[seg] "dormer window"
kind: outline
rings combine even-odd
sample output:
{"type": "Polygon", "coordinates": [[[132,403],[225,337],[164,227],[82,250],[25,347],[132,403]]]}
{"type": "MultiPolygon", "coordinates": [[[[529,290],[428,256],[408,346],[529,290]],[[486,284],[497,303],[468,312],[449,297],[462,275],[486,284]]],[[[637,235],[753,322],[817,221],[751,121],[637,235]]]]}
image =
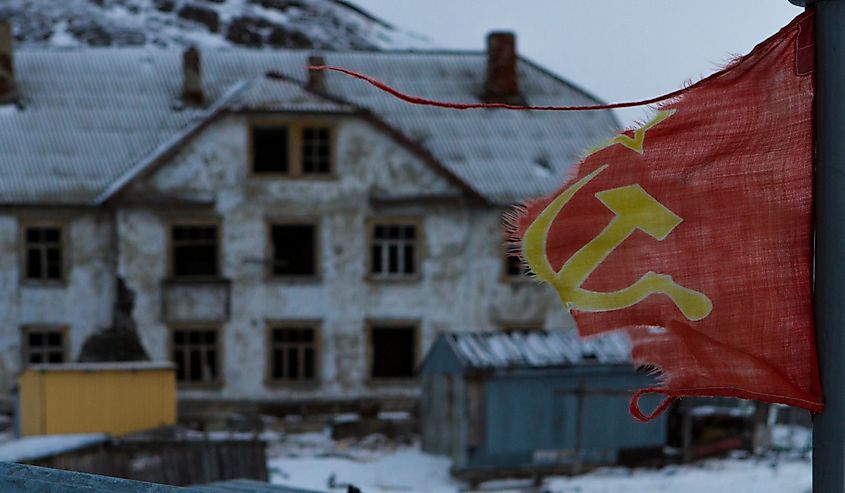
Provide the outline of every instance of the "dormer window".
{"type": "Polygon", "coordinates": [[[252,127],[252,140],[253,172],[257,174],[288,174],[290,169],[289,162],[289,130],[287,126],[279,125],[270,126],[261,125],[252,127]]]}
{"type": "Polygon", "coordinates": [[[330,129],[326,127],[309,126],[302,128],[302,173],[306,175],[315,174],[328,174],[331,172],[330,133],[330,129]]]}
{"type": "Polygon", "coordinates": [[[279,176],[292,178],[315,177],[325,177],[333,175],[333,127],[327,123],[313,122],[254,122],[250,129],[251,172],[257,176],[279,176]]]}

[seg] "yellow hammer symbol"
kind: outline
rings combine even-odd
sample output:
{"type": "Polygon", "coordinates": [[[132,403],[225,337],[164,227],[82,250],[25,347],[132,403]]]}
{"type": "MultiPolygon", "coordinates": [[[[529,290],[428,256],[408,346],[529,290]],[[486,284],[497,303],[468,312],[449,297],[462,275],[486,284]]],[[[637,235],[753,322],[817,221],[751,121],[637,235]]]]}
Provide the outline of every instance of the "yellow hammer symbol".
{"type": "Polygon", "coordinates": [[[670,275],[647,272],[638,280],[628,287],[613,292],[599,292],[587,290],[580,287],[598,266],[637,229],[642,231],[659,241],[665,239],[683,220],[651,196],[640,185],[631,185],[598,192],[594,196],[616,215],[599,234],[581,248],[566,261],[559,272],[555,272],[549,262],[546,252],[547,236],[552,223],[569,200],[583,187],[609,166],[604,165],[583,178],[562,192],[542,211],[526,231],[523,240],[523,256],[538,278],[553,285],[567,310],[575,308],[585,311],[609,311],[630,307],[654,293],[666,295],[678,308],[686,318],[693,321],[705,318],[712,310],[712,303],[706,295],[680,285],[674,281],[670,275]]]}

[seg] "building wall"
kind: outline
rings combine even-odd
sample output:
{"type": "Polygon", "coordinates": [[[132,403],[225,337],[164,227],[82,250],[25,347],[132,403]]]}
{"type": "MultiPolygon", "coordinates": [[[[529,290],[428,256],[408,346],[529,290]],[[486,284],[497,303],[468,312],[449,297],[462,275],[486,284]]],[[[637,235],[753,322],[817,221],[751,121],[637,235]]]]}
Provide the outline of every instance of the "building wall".
{"type": "Polygon", "coordinates": [[[418,358],[423,356],[439,331],[493,330],[512,325],[558,328],[572,326],[552,291],[531,282],[502,282],[501,210],[470,200],[455,184],[382,132],[356,117],[333,117],[337,134],[337,179],[317,180],[254,177],[248,173],[248,116],[234,114],[219,119],[157,171],[133,185],[113,208],[7,208],[0,215],[0,389],[10,390],[21,367],[21,328],[28,324],[67,326],[68,360],[75,361],[88,334],[111,325],[117,277],[122,278],[136,299],[132,315],[144,348],[152,360],[169,360],[170,323],[165,318],[165,307],[185,321],[202,322],[223,317],[223,387],[214,389],[180,391],[180,397],[269,400],[349,399],[360,397],[416,396],[418,387],[411,381],[377,385],[368,382],[367,322],[400,320],[418,323],[418,358]],[[221,276],[229,280],[227,315],[219,287],[198,285],[167,291],[163,285],[168,276],[168,224],[198,218],[216,218],[221,228],[221,276]],[[320,321],[319,387],[297,388],[265,385],[267,321],[320,321]],[[393,282],[367,280],[368,219],[385,216],[419,217],[423,229],[421,275],[418,280],[393,282]],[[319,276],[317,280],[283,281],[266,277],[267,219],[297,219],[317,220],[319,240],[319,276]],[[65,283],[47,286],[21,282],[20,224],[45,219],[66,225],[68,268],[65,283]]]}
{"type": "MultiPolygon", "coordinates": [[[[231,280],[230,316],[222,325],[224,345],[224,385],[221,389],[181,391],[182,397],[238,399],[340,399],[367,396],[416,396],[416,384],[372,385],[367,382],[367,321],[406,320],[419,322],[419,358],[423,355],[439,331],[490,330],[517,323],[557,328],[571,324],[552,292],[531,282],[502,283],[501,210],[480,205],[466,198],[455,185],[368,123],[353,117],[336,117],[337,179],[318,180],[253,177],[248,171],[248,115],[228,115],[212,125],[167,164],[131,188],[117,214],[120,258],[117,272],[136,295],[135,318],[144,345],[153,359],[168,359],[168,323],[162,319],[162,281],[167,275],[167,226],[171,221],[199,217],[219,217],[222,232],[222,276],[231,280]],[[264,383],[266,364],[265,332],[268,320],[320,320],[322,340],[319,388],[269,387],[264,383]],[[412,281],[382,282],[367,280],[367,219],[382,216],[413,216],[422,220],[423,242],[420,279],[412,281]],[[266,278],[264,270],[267,240],[266,221],[270,218],[304,218],[319,221],[319,279],[309,281],[280,281],[266,278]],[[192,208],[166,205],[175,199],[208,203],[192,208]]],[[[199,297],[196,317],[202,317],[202,301],[199,297]]]]}
{"type": "Polygon", "coordinates": [[[5,395],[13,386],[22,362],[22,327],[29,325],[45,325],[66,327],[68,359],[76,359],[87,336],[96,330],[107,328],[111,323],[115,284],[113,265],[113,226],[108,211],[90,209],[50,208],[10,208],[0,211],[0,388],[5,395]],[[21,232],[22,224],[45,221],[63,225],[66,229],[65,255],[66,265],[66,279],[60,283],[23,282],[21,232]]]}

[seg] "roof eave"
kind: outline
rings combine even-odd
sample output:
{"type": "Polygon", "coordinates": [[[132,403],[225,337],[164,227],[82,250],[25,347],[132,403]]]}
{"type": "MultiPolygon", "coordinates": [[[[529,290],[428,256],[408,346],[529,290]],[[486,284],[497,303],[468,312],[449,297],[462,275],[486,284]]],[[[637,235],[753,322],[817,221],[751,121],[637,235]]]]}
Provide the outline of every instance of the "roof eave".
{"type": "Polygon", "coordinates": [[[230,88],[227,92],[211,105],[198,120],[182,129],[160,145],[114,182],[94,200],[94,205],[103,205],[116,199],[134,183],[143,177],[148,176],[171,157],[189,141],[203,130],[223,113],[231,101],[246,88],[251,84],[252,80],[243,80],[230,88]]]}

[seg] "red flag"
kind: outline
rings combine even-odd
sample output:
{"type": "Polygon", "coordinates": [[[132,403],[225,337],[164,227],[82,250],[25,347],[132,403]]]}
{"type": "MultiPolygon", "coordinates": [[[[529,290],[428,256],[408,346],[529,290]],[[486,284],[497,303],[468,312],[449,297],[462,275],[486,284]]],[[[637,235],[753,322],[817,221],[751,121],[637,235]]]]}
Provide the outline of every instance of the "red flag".
{"type": "Polygon", "coordinates": [[[812,14],[807,13],[718,73],[689,88],[681,96],[660,106],[654,119],[636,131],[624,132],[591,152],[576,168],[575,175],[556,192],[518,210],[515,225],[524,257],[537,277],[552,284],[584,336],[622,329],[630,335],[634,361],[658,369],[662,379],[661,386],[642,390],[632,399],[631,413],[644,421],[663,411],[673,398],[683,396],[730,396],[794,405],[817,412],[823,409],[812,320],[811,259],[813,53],[812,14]],[[666,394],[663,404],[648,417],[640,411],[636,400],[645,392],[666,394]]]}
{"type": "Polygon", "coordinates": [[[638,129],[622,133],[591,151],[577,167],[572,178],[555,193],[517,208],[510,225],[533,274],[554,286],[566,308],[571,311],[583,336],[624,329],[631,338],[634,362],[655,368],[662,377],[662,386],[639,390],[630,403],[633,417],[645,421],[665,410],[674,398],[685,396],[730,396],[792,405],[819,412],[823,409],[812,320],[811,265],[811,215],[812,195],[813,13],[808,11],[726,68],[686,88],[651,100],[587,106],[523,106],[500,103],[445,102],[407,95],[371,77],[339,67],[311,66],[313,70],[329,69],[359,78],[409,103],[454,109],[499,108],[515,110],[570,111],[629,107],[664,101],[653,119],[638,129]],[[649,416],[641,413],[637,400],[645,393],[665,394],[666,398],[649,416]]]}

